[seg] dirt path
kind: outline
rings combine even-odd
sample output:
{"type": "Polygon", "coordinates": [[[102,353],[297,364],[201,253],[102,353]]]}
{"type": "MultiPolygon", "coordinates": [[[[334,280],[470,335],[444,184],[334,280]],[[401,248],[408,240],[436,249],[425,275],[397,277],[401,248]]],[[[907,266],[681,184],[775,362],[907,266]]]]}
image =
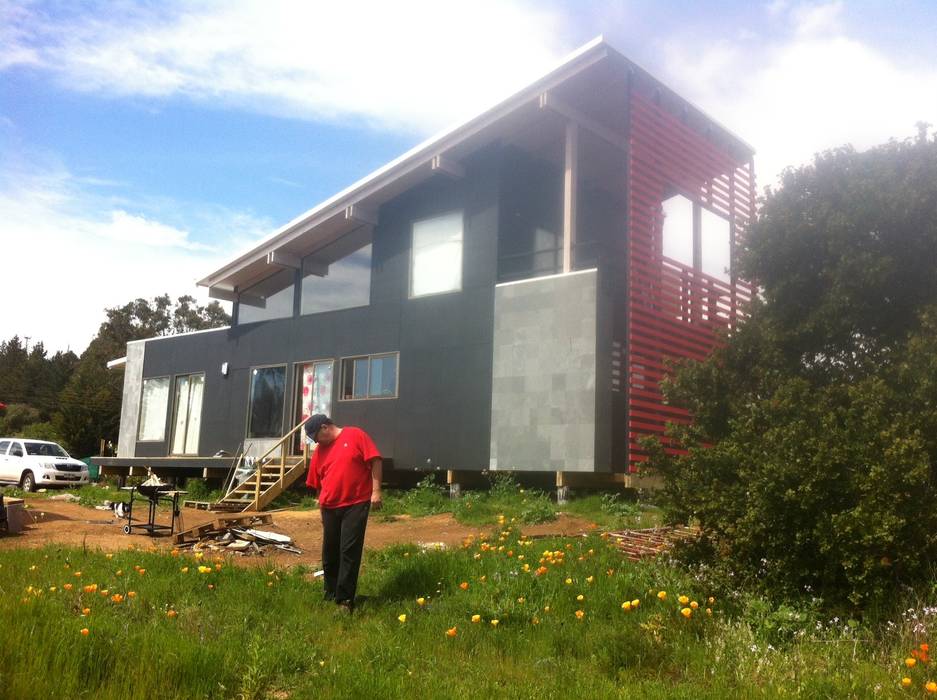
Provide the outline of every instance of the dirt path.
{"type": "MultiPolygon", "coordinates": [[[[21,533],[0,538],[0,552],[11,548],[39,547],[51,544],[79,546],[111,551],[132,547],[171,551],[172,545],[169,537],[151,537],[140,534],[125,535],[121,530],[126,521],[114,519],[109,511],[100,511],[70,503],[44,500],[31,500],[28,512],[32,521],[21,533]]],[[[372,517],[367,529],[366,548],[375,549],[398,543],[444,543],[448,546],[458,545],[467,536],[490,531],[491,526],[471,527],[459,523],[447,514],[417,518],[401,516],[390,523],[372,517]]],[[[289,535],[302,552],[301,556],[284,552],[262,557],[232,557],[233,562],[240,565],[268,566],[272,563],[283,566],[301,563],[317,566],[321,557],[321,527],[318,511],[283,510],[273,512],[273,523],[259,528],[289,535]]],[[[522,526],[522,532],[530,536],[557,535],[576,535],[590,530],[590,523],[583,519],[564,515],[549,523],[522,526]]],[[[183,529],[214,520],[215,514],[187,509],[183,511],[183,529]]],[[[168,524],[168,518],[164,516],[157,520],[168,524]]]]}

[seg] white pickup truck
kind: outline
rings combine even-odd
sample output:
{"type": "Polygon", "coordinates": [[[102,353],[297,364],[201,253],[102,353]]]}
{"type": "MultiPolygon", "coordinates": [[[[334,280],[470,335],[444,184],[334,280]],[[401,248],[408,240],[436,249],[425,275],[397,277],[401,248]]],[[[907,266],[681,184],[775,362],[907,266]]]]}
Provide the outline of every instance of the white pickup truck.
{"type": "Polygon", "coordinates": [[[16,483],[25,491],[33,491],[38,487],[46,487],[57,486],[70,487],[88,484],[90,480],[87,466],[82,462],[73,458],[55,442],[15,438],[0,438],[0,482],[16,483]]]}

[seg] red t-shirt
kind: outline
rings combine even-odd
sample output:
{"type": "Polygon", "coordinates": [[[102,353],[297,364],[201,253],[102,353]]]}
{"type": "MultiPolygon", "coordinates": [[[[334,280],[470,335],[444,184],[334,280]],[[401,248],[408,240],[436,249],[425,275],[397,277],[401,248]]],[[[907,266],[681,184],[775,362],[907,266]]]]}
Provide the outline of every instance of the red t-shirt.
{"type": "Polygon", "coordinates": [[[361,429],[349,426],[343,428],[337,438],[329,444],[318,444],[312,454],[306,482],[307,487],[318,489],[320,507],[329,508],[338,508],[369,501],[372,494],[372,477],[369,461],[382,456],[369,436],[361,429]]]}

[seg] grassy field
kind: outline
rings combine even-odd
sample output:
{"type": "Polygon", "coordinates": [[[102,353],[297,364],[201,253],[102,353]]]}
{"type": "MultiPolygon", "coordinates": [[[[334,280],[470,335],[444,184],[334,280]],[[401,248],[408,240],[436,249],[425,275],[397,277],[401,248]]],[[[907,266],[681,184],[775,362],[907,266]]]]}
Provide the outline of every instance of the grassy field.
{"type": "Polygon", "coordinates": [[[341,617],[322,598],[321,584],[302,569],[244,569],[227,562],[132,549],[113,554],[72,549],[7,550],[0,558],[0,698],[352,698],[365,697],[478,698],[490,697],[531,698],[922,697],[931,674],[925,655],[911,670],[902,661],[929,636],[934,609],[920,605],[891,621],[872,624],[825,617],[813,609],[776,608],[739,592],[711,590],[696,576],[662,561],[630,564],[600,536],[527,540],[505,518],[490,535],[469,540],[453,551],[395,547],[367,556],[360,587],[365,598],[352,618],[341,617]],[[913,680],[909,690],[899,687],[903,675],[913,680]]]}

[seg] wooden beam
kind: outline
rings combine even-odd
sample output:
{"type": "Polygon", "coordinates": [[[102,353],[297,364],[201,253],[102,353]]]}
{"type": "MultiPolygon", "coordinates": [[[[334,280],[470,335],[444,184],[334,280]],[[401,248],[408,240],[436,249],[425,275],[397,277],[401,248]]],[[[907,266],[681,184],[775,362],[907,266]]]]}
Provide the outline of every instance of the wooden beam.
{"type": "Polygon", "coordinates": [[[545,92],[540,95],[539,104],[541,109],[548,109],[575,123],[611,144],[623,150],[627,150],[628,141],[625,135],[619,133],[597,121],[556,97],[553,93],[545,92]]]}
{"type": "Polygon", "coordinates": [[[267,265],[276,265],[282,267],[294,269],[302,269],[302,259],[297,255],[281,251],[271,251],[267,253],[266,259],[267,265]]]}
{"type": "Polygon", "coordinates": [[[260,308],[265,308],[265,300],[261,297],[242,293],[232,290],[228,290],[216,287],[209,287],[209,298],[233,302],[237,301],[243,304],[260,308]]]}
{"type": "Polygon", "coordinates": [[[564,186],[563,221],[563,273],[572,272],[573,262],[573,249],[576,239],[577,203],[578,177],[578,125],[571,120],[566,126],[565,151],[564,186]]]}
{"type": "Polygon", "coordinates": [[[209,287],[208,292],[209,298],[218,300],[222,300],[232,302],[237,301],[237,294],[234,290],[229,290],[217,287],[209,287]]]}
{"type": "Polygon", "coordinates": [[[454,160],[442,155],[435,155],[431,161],[431,170],[445,174],[453,178],[463,178],[465,175],[465,169],[461,164],[454,160]]]}
{"type": "Polygon", "coordinates": [[[345,219],[354,221],[365,224],[376,226],[378,222],[378,216],[377,211],[359,203],[355,203],[345,208],[345,219]]]}
{"type": "Polygon", "coordinates": [[[328,275],[329,268],[329,264],[316,260],[307,258],[304,264],[305,266],[303,270],[304,274],[312,274],[320,277],[324,277],[328,275]]]}

